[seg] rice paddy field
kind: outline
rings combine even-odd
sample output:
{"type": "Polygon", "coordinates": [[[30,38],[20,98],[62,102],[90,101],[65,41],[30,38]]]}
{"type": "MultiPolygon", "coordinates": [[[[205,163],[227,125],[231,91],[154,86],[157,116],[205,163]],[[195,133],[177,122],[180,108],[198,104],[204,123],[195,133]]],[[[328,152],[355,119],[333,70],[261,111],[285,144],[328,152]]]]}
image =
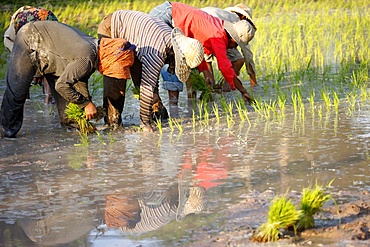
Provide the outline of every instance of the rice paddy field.
{"type": "MultiPolygon", "coordinates": [[[[66,131],[60,127],[54,105],[45,105],[40,87],[31,86],[31,98],[26,102],[24,123],[17,139],[0,139],[0,246],[279,246],[369,246],[370,164],[369,152],[370,122],[369,64],[370,60],[370,3],[364,0],[342,1],[338,0],[306,1],[253,1],[243,3],[253,8],[253,20],[257,27],[256,35],[250,43],[256,66],[257,87],[250,87],[248,74],[243,66],[240,77],[248,91],[256,99],[253,105],[244,104],[238,92],[213,94],[213,102],[187,101],[186,90],[180,94],[179,117],[157,124],[157,132],[145,134],[139,130],[139,102],[129,87],[123,115],[124,130],[111,131],[98,122],[96,132],[85,136],[73,131],[66,131]],[[321,212],[314,216],[314,229],[296,234],[280,228],[276,235],[279,239],[269,244],[252,241],[253,232],[269,218],[269,207],[275,196],[287,195],[297,207],[303,190],[316,182],[330,185],[324,192],[333,199],[325,203],[321,212]]],[[[97,27],[104,16],[118,9],[129,9],[147,12],[163,1],[47,1],[43,2],[3,1],[0,14],[0,29],[4,32],[14,11],[23,5],[35,5],[51,9],[60,21],[75,27],[93,36],[97,36],[97,27]]],[[[97,105],[102,105],[102,77],[97,71],[90,79],[89,88],[97,105]]],[[[0,100],[4,91],[8,52],[0,45],[0,100]]],[[[213,6],[223,8],[240,3],[231,1],[182,1],[196,7],[213,6]]],[[[169,110],[167,91],[159,89],[165,105],[169,110]]],[[[222,76],[216,71],[217,80],[222,76]]]]}

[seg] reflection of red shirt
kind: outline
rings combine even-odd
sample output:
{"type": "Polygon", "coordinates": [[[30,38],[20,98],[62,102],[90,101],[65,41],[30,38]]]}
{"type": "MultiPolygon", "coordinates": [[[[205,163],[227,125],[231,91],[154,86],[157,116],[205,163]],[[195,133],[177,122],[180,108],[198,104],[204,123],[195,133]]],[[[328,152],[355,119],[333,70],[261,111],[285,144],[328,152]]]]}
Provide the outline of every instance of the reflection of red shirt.
{"type": "Polygon", "coordinates": [[[202,162],[198,164],[196,172],[194,176],[195,181],[200,181],[195,185],[203,187],[206,189],[217,186],[224,183],[222,182],[214,182],[217,180],[226,179],[227,177],[227,171],[224,167],[224,166],[218,163],[212,163],[202,162]]]}
{"type": "MultiPolygon", "coordinates": [[[[218,180],[222,180],[227,178],[228,177],[227,168],[221,163],[213,163],[202,161],[201,162],[197,164],[196,170],[194,175],[194,179],[196,182],[195,186],[196,185],[204,188],[207,190],[210,188],[215,187],[219,185],[225,183],[223,182],[215,182],[218,180]]],[[[186,163],[182,165],[182,169],[183,171],[192,169],[191,160],[185,160],[186,163]]],[[[202,155],[202,160],[206,160],[209,155],[208,156],[206,152],[211,153],[211,150],[206,150],[202,155]]],[[[180,175],[181,177],[181,172],[180,175]]]]}
{"type": "MultiPolygon", "coordinates": [[[[209,55],[212,54],[216,57],[218,66],[219,69],[233,90],[235,90],[233,79],[236,75],[231,63],[227,56],[228,39],[223,26],[223,20],[212,16],[201,10],[179,2],[172,2],[172,16],[175,27],[179,27],[184,32],[185,36],[199,40],[203,45],[205,54],[209,55]]],[[[201,71],[207,70],[207,65],[204,60],[197,68],[201,71]]]]}

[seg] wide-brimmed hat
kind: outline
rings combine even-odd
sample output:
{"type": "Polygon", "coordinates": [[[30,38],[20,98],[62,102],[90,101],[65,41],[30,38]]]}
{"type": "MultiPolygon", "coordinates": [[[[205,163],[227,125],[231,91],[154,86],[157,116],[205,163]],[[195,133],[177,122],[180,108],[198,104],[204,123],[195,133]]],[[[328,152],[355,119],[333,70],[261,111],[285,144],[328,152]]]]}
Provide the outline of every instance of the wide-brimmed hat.
{"type": "Polygon", "coordinates": [[[257,30],[256,26],[252,20],[252,9],[249,7],[241,3],[239,4],[238,4],[233,7],[228,7],[224,9],[224,10],[238,14],[245,16],[248,22],[253,26],[255,30],[257,30]]]}
{"type": "Polygon", "coordinates": [[[192,68],[196,68],[202,61],[204,56],[204,50],[202,44],[198,40],[191,38],[185,36],[182,31],[178,28],[174,28],[171,35],[172,39],[173,48],[175,55],[175,72],[179,80],[184,83],[188,80],[190,73],[192,68]]]}
{"type": "Polygon", "coordinates": [[[237,43],[240,47],[246,46],[253,38],[255,34],[255,28],[249,22],[245,20],[242,20],[237,22],[231,23],[233,22],[224,21],[224,27],[229,34],[237,43]]]}
{"type": "Polygon", "coordinates": [[[228,7],[223,10],[225,10],[239,14],[240,14],[247,17],[248,19],[252,19],[252,9],[249,7],[241,3],[232,7],[228,7]]]}

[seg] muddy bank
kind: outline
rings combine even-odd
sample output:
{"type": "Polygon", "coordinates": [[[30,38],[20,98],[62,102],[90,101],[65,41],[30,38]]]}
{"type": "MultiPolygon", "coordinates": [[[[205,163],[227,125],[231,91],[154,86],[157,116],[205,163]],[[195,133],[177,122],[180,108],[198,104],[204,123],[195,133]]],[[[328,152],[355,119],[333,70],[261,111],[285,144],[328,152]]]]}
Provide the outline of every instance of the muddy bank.
{"type": "MultiPolygon", "coordinates": [[[[274,197],[275,193],[271,191],[266,191],[262,193],[255,191],[244,195],[242,199],[239,203],[231,205],[219,213],[225,215],[224,219],[217,232],[210,234],[211,230],[206,227],[202,227],[194,231],[193,242],[186,246],[293,246],[370,246],[370,197],[369,192],[363,191],[356,193],[349,192],[352,198],[349,202],[335,202],[330,201],[325,204],[321,213],[315,215],[315,228],[299,232],[295,237],[293,232],[284,232],[284,238],[276,242],[266,243],[253,242],[251,239],[253,233],[258,226],[267,221],[267,215],[271,201],[274,197]]],[[[288,196],[296,202],[295,205],[299,202],[300,193],[290,193],[288,196]]],[[[341,196],[348,193],[342,191],[337,196],[341,196]]]]}

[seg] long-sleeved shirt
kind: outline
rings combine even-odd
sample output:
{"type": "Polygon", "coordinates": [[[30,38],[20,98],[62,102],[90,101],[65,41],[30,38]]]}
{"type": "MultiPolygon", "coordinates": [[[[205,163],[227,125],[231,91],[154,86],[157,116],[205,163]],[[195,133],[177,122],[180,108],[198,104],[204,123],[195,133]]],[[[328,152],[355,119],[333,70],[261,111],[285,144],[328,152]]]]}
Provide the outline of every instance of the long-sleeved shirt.
{"type": "Polygon", "coordinates": [[[34,64],[42,75],[47,74],[52,74],[59,77],[56,82],[55,88],[60,95],[67,100],[78,105],[82,108],[89,104],[91,99],[86,85],[87,79],[95,70],[97,55],[97,40],[94,38],[70,26],[54,21],[41,21],[26,24],[19,32],[28,32],[27,41],[30,51],[34,51],[30,55],[34,64]]]}
{"type": "Polygon", "coordinates": [[[111,24],[111,38],[123,38],[136,45],[136,54],[142,65],[142,75],[140,87],[140,116],[141,124],[146,125],[151,124],[151,117],[153,97],[153,93],[159,82],[158,81],[161,69],[163,66],[167,57],[167,51],[172,48],[171,35],[172,29],[165,23],[147,14],[138,11],[124,10],[114,11],[112,15],[111,24]]]}
{"type": "MultiPolygon", "coordinates": [[[[218,66],[219,69],[232,89],[236,89],[233,80],[236,75],[231,62],[227,56],[228,40],[226,32],[223,25],[224,21],[221,19],[210,15],[196,8],[179,2],[172,2],[172,18],[175,27],[179,27],[184,32],[185,36],[197,39],[201,42],[204,48],[204,53],[208,55],[212,54],[216,57],[218,66]]],[[[208,68],[206,63],[204,60],[198,67],[201,72],[208,68]]]]}
{"type": "MultiPolygon", "coordinates": [[[[236,14],[232,12],[218,8],[214,7],[206,7],[201,9],[203,11],[211,15],[230,22],[236,22],[240,21],[239,16],[236,14]]],[[[255,64],[253,58],[253,54],[250,48],[250,47],[249,43],[244,47],[240,47],[245,61],[246,67],[248,74],[249,74],[253,73],[250,70],[250,66],[252,67],[253,71],[257,71],[255,69],[255,64]]]]}

